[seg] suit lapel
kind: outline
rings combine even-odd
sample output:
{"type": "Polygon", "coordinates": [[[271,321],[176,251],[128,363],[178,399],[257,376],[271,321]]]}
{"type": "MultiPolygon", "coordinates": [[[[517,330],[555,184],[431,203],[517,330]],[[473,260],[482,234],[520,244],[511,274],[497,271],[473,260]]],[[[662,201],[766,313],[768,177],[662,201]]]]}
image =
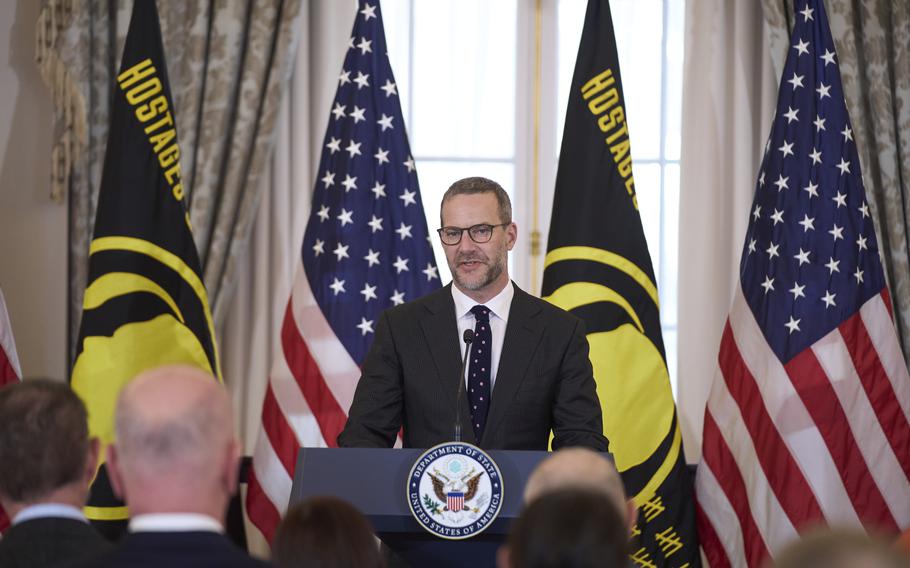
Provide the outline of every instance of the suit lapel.
{"type": "Polygon", "coordinates": [[[498,428],[521,383],[527,374],[527,370],[542,333],[541,324],[537,317],[541,309],[539,305],[532,301],[529,295],[515,286],[515,291],[509,314],[499,365],[491,398],[491,402],[484,433],[483,440],[487,440],[498,428]]]}
{"type": "MultiPolygon", "coordinates": [[[[426,343],[437,370],[438,384],[431,387],[438,389],[454,412],[458,387],[461,365],[461,357],[454,303],[450,284],[425,299],[426,312],[420,322],[426,343]]],[[[462,441],[475,443],[469,410],[469,405],[466,392],[462,391],[461,411],[462,421],[462,441]]]]}

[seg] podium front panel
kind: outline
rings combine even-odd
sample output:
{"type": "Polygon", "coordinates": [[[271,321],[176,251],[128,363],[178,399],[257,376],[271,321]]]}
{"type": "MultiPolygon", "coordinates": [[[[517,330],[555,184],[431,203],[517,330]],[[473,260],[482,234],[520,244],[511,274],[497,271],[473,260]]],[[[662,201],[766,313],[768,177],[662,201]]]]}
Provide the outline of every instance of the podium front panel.
{"type": "Polygon", "coordinates": [[[338,497],[352,503],[366,515],[380,539],[391,549],[414,566],[494,566],[496,550],[508,533],[511,523],[520,513],[524,486],[531,471],[549,453],[532,451],[487,451],[502,472],[503,502],[498,518],[480,534],[469,539],[458,541],[443,540],[425,531],[412,516],[407,502],[407,487],[409,472],[424,449],[409,449],[300,448],[290,501],[291,505],[312,496],[329,495],[338,497]]]}

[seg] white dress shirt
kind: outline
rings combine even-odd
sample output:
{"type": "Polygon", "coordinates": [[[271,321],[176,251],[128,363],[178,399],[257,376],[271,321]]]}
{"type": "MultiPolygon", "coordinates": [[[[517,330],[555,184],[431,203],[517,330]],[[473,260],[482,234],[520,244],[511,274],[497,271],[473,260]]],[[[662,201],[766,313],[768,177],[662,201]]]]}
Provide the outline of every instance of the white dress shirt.
{"type": "Polygon", "coordinates": [[[55,503],[42,503],[23,508],[12,520],[13,525],[27,521],[40,518],[66,518],[84,522],[88,522],[81,509],[70,505],[55,503]]]}
{"type": "Polygon", "coordinates": [[[477,305],[483,305],[491,311],[489,318],[492,338],[491,355],[491,393],[495,383],[511,304],[514,294],[514,286],[510,280],[502,291],[493,298],[484,304],[480,304],[463,293],[453,284],[451,288],[455,306],[455,313],[458,330],[458,338],[462,359],[464,358],[466,346],[462,339],[466,329],[475,329],[475,318],[470,309],[477,305]]]}
{"type": "Polygon", "coordinates": [[[129,532],[179,532],[198,531],[224,533],[224,528],[218,520],[206,515],[194,513],[154,513],[134,516],[129,522],[129,532]]]}

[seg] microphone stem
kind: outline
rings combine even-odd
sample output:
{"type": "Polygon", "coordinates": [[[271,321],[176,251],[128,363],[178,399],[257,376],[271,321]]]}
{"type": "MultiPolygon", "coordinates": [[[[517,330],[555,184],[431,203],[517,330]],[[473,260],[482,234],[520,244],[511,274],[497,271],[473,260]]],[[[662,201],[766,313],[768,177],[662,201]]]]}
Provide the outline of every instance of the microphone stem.
{"type": "Polygon", "coordinates": [[[465,352],[463,358],[456,400],[456,417],[454,431],[454,442],[462,442],[462,425],[461,406],[464,395],[465,383],[466,379],[465,374],[467,367],[467,362],[473,341],[466,341],[465,352]]]}

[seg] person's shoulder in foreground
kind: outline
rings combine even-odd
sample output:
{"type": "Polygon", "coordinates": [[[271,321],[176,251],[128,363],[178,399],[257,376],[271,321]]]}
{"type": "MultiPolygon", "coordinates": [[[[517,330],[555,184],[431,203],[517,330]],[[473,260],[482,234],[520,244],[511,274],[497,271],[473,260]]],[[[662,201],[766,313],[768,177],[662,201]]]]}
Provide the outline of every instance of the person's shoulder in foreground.
{"type": "Polygon", "coordinates": [[[98,454],[98,440],[89,437],[86,408],[79,398],[65,383],[41,379],[32,379],[0,389],[0,503],[13,522],[0,541],[0,566],[7,568],[44,568],[103,552],[111,546],[88,522],[82,512],[95,471],[98,454]]]}
{"type": "Polygon", "coordinates": [[[112,568],[119,567],[142,568],[164,567],[171,568],[185,567],[214,568],[218,567],[255,568],[272,566],[267,562],[253,558],[229,541],[225,536],[218,533],[206,531],[174,531],[172,532],[138,532],[129,534],[112,550],[105,554],[97,556],[88,561],[72,566],[80,568],[112,568]]]}
{"type": "Polygon", "coordinates": [[[230,496],[237,490],[240,445],[235,435],[229,395],[213,376],[198,369],[185,366],[167,366],[142,373],[124,387],[117,401],[115,412],[116,441],[108,450],[107,466],[113,491],[128,505],[131,515],[128,535],[109,553],[94,559],[84,566],[113,567],[256,567],[267,565],[251,557],[231,543],[224,534],[224,518],[230,496]]]}

